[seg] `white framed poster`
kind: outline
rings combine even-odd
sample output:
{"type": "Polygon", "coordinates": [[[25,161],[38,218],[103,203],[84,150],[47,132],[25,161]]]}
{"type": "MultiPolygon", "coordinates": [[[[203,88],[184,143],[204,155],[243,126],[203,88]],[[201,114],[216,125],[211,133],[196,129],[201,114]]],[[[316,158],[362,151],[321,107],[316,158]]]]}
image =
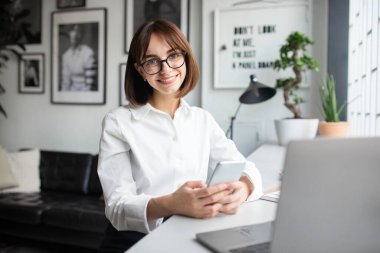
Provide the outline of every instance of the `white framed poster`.
{"type": "MultiPolygon", "coordinates": [[[[249,81],[249,76],[254,73],[261,80],[275,80],[273,66],[275,61],[279,56],[279,50],[281,45],[285,43],[287,36],[294,31],[299,31],[309,36],[310,31],[309,12],[309,1],[298,1],[293,3],[278,3],[271,6],[263,6],[244,8],[238,7],[226,9],[215,9],[214,18],[214,88],[247,88],[249,81]]],[[[276,78],[292,75],[291,69],[280,73],[276,74],[276,78]]]]}

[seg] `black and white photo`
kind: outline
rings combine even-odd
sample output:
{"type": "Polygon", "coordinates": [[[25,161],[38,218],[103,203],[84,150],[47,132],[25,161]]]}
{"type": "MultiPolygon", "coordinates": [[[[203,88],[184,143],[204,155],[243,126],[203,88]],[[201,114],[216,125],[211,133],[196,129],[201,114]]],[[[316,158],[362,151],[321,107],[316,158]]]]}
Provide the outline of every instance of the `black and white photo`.
{"type": "Polygon", "coordinates": [[[103,104],[105,99],[105,30],[106,18],[104,9],[92,9],[88,10],[63,12],[56,12],[52,14],[53,25],[52,38],[52,103],[58,103],[97,104],[103,104]]]}
{"type": "Polygon", "coordinates": [[[44,93],[44,54],[40,53],[26,53],[22,54],[19,62],[19,93],[44,93]]]}
{"type": "Polygon", "coordinates": [[[57,8],[61,9],[62,8],[68,8],[81,7],[85,7],[86,5],[86,1],[84,0],[57,0],[57,8]]]}
{"type": "Polygon", "coordinates": [[[97,91],[98,89],[97,77],[98,67],[97,63],[98,41],[97,42],[98,34],[98,25],[97,21],[92,23],[82,23],[59,25],[59,32],[60,36],[59,41],[59,51],[61,58],[60,66],[59,70],[60,82],[58,90],[63,91],[97,91]]]}
{"type": "Polygon", "coordinates": [[[145,21],[157,19],[164,19],[172,22],[178,26],[187,38],[188,24],[188,0],[125,0],[125,52],[128,52],[129,46],[133,35],[136,31],[138,27],[144,23],[145,21]]]}
{"type": "Polygon", "coordinates": [[[23,32],[14,35],[11,44],[41,44],[41,27],[42,5],[42,0],[12,0],[14,1],[9,1],[10,3],[6,5],[8,9],[6,10],[11,14],[11,18],[15,20],[15,28],[23,32]]]}

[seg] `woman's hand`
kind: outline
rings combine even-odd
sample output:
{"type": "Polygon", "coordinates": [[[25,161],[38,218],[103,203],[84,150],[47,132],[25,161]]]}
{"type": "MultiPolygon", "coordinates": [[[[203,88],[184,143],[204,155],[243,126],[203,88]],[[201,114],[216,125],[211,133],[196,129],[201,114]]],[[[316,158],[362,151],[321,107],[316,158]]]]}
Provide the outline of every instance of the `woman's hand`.
{"type": "Polygon", "coordinates": [[[228,184],[229,194],[222,199],[221,198],[220,202],[223,206],[219,209],[219,212],[227,214],[235,214],[237,211],[240,204],[244,202],[252,192],[253,190],[253,186],[249,179],[247,177],[243,176],[244,177],[241,177],[239,181],[232,182],[228,184]]]}
{"type": "Polygon", "coordinates": [[[229,194],[229,184],[220,184],[207,187],[208,186],[201,181],[189,181],[183,185],[172,194],[165,196],[151,199],[148,204],[148,218],[154,218],[163,217],[176,214],[199,218],[208,218],[216,216],[219,212],[223,205],[221,201],[229,194]]]}

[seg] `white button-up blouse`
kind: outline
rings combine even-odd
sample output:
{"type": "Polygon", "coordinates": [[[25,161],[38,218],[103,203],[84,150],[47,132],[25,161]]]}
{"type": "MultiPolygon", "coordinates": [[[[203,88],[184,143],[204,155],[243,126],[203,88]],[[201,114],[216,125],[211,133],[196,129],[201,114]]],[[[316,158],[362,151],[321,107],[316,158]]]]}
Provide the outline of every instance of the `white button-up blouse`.
{"type": "MultiPolygon", "coordinates": [[[[129,230],[147,233],[162,223],[163,219],[147,220],[146,211],[148,201],[153,197],[165,195],[173,192],[188,180],[201,180],[206,181],[208,175],[216,166],[219,161],[226,160],[245,160],[232,141],[226,138],[225,134],[208,112],[198,107],[191,107],[181,98],[180,107],[176,110],[173,120],[168,114],[154,108],[148,102],[145,106],[136,107],[129,105],[117,108],[109,112],[103,120],[103,129],[100,144],[98,171],[103,190],[106,205],[105,214],[115,228],[120,231],[129,230]]],[[[252,162],[247,161],[244,173],[254,185],[255,189],[249,198],[251,200],[259,198],[262,194],[262,185],[260,173],[252,162]]]]}

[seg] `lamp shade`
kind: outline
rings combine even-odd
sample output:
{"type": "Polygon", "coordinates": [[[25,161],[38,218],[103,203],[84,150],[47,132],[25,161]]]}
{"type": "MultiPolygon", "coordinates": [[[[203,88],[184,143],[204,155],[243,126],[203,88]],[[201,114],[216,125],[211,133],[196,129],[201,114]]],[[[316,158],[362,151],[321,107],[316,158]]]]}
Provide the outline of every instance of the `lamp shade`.
{"type": "Polygon", "coordinates": [[[257,81],[257,79],[255,75],[250,75],[250,81],[249,86],[245,91],[240,97],[239,99],[240,103],[247,104],[254,104],[263,102],[271,98],[276,94],[276,90],[273,88],[261,83],[257,81]]]}

